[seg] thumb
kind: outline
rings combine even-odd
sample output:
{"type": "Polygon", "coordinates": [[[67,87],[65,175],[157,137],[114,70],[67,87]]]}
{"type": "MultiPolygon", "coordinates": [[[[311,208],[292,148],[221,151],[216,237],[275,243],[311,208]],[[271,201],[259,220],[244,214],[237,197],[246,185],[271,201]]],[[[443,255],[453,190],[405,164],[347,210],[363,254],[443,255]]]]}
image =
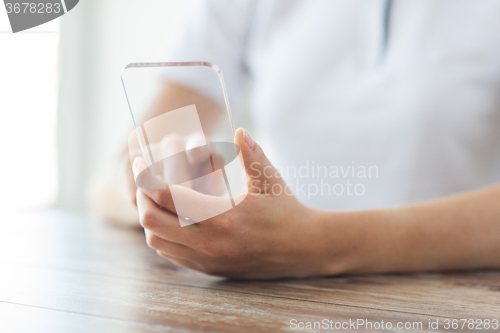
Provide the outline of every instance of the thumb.
{"type": "Polygon", "coordinates": [[[235,134],[235,143],[240,147],[246,172],[250,178],[250,190],[255,189],[266,192],[269,192],[272,186],[276,184],[284,187],[285,184],[278,170],[274,167],[265,154],[260,146],[253,140],[248,131],[240,127],[235,134]]]}

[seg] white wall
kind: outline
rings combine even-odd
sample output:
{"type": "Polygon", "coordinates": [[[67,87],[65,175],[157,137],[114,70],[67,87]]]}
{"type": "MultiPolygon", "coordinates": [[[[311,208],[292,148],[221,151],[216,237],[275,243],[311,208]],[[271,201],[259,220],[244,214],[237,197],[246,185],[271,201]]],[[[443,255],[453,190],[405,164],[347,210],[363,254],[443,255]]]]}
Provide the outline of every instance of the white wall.
{"type": "Polygon", "coordinates": [[[62,18],[61,33],[60,91],[58,120],[59,164],[59,205],[70,208],[85,209],[85,188],[90,178],[103,167],[116,161],[120,151],[126,147],[126,137],[133,128],[120,80],[121,69],[129,62],[162,61],[160,50],[167,42],[176,24],[183,16],[192,1],[179,0],[85,0],[79,3],[77,7],[62,18]]]}
{"type": "Polygon", "coordinates": [[[56,129],[57,99],[57,55],[59,39],[59,21],[55,20],[29,30],[13,34],[3,2],[0,6],[0,117],[1,121],[0,134],[0,174],[2,178],[0,196],[0,211],[25,210],[53,204],[57,193],[57,154],[55,133],[56,129]]]}

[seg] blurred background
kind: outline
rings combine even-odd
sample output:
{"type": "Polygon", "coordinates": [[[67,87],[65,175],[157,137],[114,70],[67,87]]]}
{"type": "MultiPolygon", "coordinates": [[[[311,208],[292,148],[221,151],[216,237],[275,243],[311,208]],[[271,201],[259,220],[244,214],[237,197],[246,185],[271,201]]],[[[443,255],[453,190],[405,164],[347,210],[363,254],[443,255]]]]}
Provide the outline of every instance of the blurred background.
{"type": "Polygon", "coordinates": [[[0,148],[1,156],[0,173],[4,179],[0,197],[0,211],[12,211],[36,209],[51,206],[82,210],[97,205],[101,210],[113,205],[113,201],[92,203],[93,192],[103,192],[98,186],[115,189],[116,193],[105,193],[104,196],[125,195],[118,187],[106,186],[119,182],[116,171],[119,166],[120,155],[125,152],[126,138],[133,128],[120,79],[121,72],[126,63],[162,61],[161,50],[168,46],[170,36],[193,2],[186,0],[146,0],[142,1],[124,0],[83,0],[71,12],[60,18],[22,33],[12,34],[5,9],[0,7],[0,108],[2,123],[0,134],[0,148]]]}

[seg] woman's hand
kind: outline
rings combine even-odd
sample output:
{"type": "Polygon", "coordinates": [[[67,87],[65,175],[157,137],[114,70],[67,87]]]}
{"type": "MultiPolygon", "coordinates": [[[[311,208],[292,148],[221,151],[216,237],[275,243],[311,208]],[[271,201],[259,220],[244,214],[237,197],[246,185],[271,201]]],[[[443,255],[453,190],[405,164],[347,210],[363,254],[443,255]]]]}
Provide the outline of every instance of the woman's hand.
{"type": "Polygon", "coordinates": [[[246,171],[249,176],[249,193],[240,204],[226,212],[204,221],[181,228],[169,188],[162,190],[137,189],[137,201],[141,224],[145,228],[147,243],[162,256],[180,265],[210,274],[236,278],[265,278],[300,277],[340,273],[342,271],[341,250],[332,251],[336,246],[345,244],[345,235],[329,235],[330,231],[322,212],[307,207],[298,202],[260,148],[245,130],[239,129],[236,133],[235,142],[241,149],[246,171]]]}
{"type": "Polygon", "coordinates": [[[162,256],[180,265],[210,274],[235,278],[249,278],[260,279],[363,273],[401,272],[452,269],[499,268],[500,202],[500,185],[447,198],[411,206],[377,210],[348,212],[330,212],[311,209],[298,202],[260,148],[245,131],[240,129],[236,133],[235,142],[241,149],[246,171],[249,176],[249,193],[241,203],[224,213],[204,221],[181,228],[169,187],[161,190],[137,189],[137,201],[141,224],[145,228],[147,243],[162,256]]]}

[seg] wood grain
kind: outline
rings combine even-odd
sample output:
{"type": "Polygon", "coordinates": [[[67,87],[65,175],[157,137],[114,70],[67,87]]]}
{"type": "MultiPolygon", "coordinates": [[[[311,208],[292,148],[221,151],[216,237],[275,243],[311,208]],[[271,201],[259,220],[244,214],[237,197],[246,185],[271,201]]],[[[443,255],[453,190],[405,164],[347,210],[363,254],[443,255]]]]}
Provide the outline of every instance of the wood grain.
{"type": "MultiPolygon", "coordinates": [[[[53,210],[2,216],[0,222],[0,332],[102,332],[106,331],[131,332],[187,331],[250,332],[299,331],[290,329],[290,320],[320,322],[325,319],[341,322],[360,319],[376,322],[423,322],[423,329],[414,331],[439,331],[428,329],[428,320],[440,320],[440,331],[445,331],[444,319],[500,319],[500,272],[459,272],[400,275],[347,276],[298,280],[252,281],[241,282],[208,276],[172,265],[147,247],[141,230],[121,229],[84,214],[53,210]]],[[[394,328],[381,331],[406,331],[394,328]]]]}

